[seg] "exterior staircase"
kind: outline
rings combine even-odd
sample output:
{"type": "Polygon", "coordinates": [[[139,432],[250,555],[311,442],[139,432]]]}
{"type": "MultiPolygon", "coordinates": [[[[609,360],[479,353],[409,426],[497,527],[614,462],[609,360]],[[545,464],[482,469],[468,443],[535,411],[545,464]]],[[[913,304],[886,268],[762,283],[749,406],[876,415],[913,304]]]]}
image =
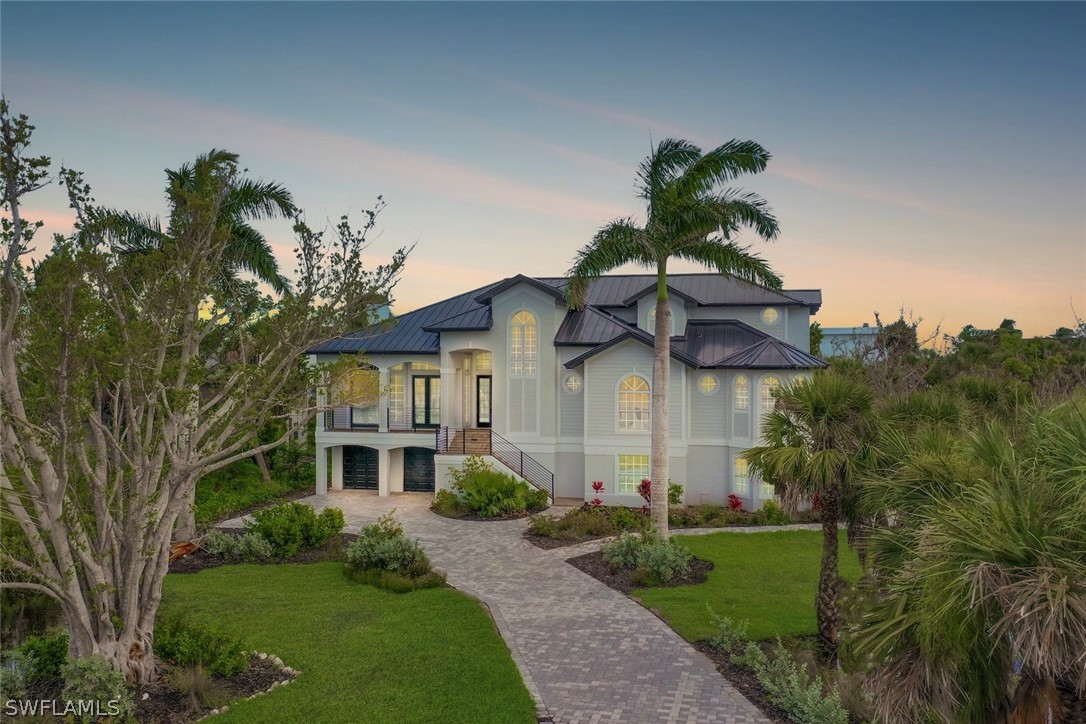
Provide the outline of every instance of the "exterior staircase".
{"type": "Polygon", "coordinates": [[[440,427],[436,432],[435,454],[491,456],[530,484],[546,492],[554,501],[554,474],[529,455],[489,428],[458,428],[440,427]]]}

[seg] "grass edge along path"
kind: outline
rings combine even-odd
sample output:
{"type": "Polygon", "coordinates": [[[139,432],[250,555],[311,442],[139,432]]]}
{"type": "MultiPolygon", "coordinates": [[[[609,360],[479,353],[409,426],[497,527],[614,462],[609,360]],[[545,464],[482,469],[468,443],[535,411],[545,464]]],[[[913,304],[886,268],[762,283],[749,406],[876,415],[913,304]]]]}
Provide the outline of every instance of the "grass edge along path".
{"type": "Polygon", "coordinates": [[[233,703],[226,714],[215,717],[216,722],[485,722],[535,722],[535,704],[491,618],[479,602],[452,588],[428,589],[397,595],[347,580],[339,562],[302,565],[229,565],[189,575],[167,575],[162,609],[184,608],[198,619],[242,637],[245,647],[275,654],[301,673],[294,682],[257,698],[233,703]]]}
{"type": "MultiPolygon", "coordinates": [[[[791,636],[807,636],[816,634],[815,600],[822,547],[822,531],[795,530],[774,532],[736,533],[725,532],[705,535],[672,535],[674,540],[700,558],[715,563],[706,582],[690,586],[636,589],[631,596],[657,614],[685,639],[692,642],[708,638],[713,632],[706,603],[720,616],[749,622],[748,637],[754,640],[791,636]]],[[[847,547],[845,531],[839,531],[839,572],[847,580],[854,583],[860,575],[858,557],[847,547]]]]}

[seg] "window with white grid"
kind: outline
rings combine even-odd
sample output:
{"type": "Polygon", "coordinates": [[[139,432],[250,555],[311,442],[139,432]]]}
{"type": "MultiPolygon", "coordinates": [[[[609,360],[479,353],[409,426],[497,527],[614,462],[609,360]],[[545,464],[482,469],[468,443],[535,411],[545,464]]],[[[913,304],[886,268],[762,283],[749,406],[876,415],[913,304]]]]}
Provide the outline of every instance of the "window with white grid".
{"type": "Polygon", "coordinates": [[[735,380],[735,410],[748,410],[750,402],[750,383],[748,378],[744,375],[738,375],[735,380]]]}
{"type": "Polygon", "coordinates": [[[650,468],[649,455],[637,454],[620,454],[618,458],[618,466],[617,493],[636,494],[642,481],[650,478],[650,468]]]}
{"type": "Polygon", "coordinates": [[[538,331],[535,317],[529,311],[520,311],[514,315],[510,322],[509,337],[509,370],[511,375],[535,375],[537,371],[537,347],[538,331]]]}
{"type": "Polygon", "coordinates": [[[741,496],[745,496],[749,495],[750,491],[749,466],[747,460],[740,458],[736,458],[734,465],[734,480],[733,485],[734,493],[741,496]]]}
{"type": "Polygon", "coordinates": [[[761,381],[760,398],[761,410],[763,414],[770,412],[774,409],[775,403],[775,399],[772,392],[781,385],[779,379],[773,376],[767,376],[761,381]]]}
{"type": "Polygon", "coordinates": [[[646,379],[638,375],[631,375],[626,377],[620,382],[618,392],[618,428],[622,431],[633,431],[640,432],[649,430],[650,416],[650,388],[646,379]]]}

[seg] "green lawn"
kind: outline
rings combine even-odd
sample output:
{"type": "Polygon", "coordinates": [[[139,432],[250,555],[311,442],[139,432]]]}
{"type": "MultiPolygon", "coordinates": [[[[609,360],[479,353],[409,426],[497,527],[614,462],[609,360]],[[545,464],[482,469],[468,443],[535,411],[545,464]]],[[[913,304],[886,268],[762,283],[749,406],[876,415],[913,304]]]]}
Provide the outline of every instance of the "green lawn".
{"type": "MultiPolygon", "coordinates": [[[[760,533],[723,533],[695,536],[674,536],[675,540],[700,558],[716,564],[705,583],[692,586],[640,589],[633,595],[646,606],[654,610],[682,636],[691,641],[707,638],[712,632],[707,603],[720,615],[737,621],[748,620],[750,639],[761,639],[792,635],[811,635],[816,634],[815,599],[821,554],[822,531],[799,531],[760,533]]],[[[840,572],[847,580],[854,581],[859,578],[860,568],[856,554],[848,549],[843,530],[840,534],[840,572]]]]}
{"type": "Polygon", "coordinates": [[[347,581],[338,562],[306,565],[231,565],[187,575],[173,574],[165,578],[164,609],[183,608],[200,618],[241,636],[246,647],[275,654],[302,673],[292,684],[262,696],[232,705],[216,722],[535,722],[535,708],[504,643],[481,604],[452,589],[430,589],[399,595],[347,581]]]}

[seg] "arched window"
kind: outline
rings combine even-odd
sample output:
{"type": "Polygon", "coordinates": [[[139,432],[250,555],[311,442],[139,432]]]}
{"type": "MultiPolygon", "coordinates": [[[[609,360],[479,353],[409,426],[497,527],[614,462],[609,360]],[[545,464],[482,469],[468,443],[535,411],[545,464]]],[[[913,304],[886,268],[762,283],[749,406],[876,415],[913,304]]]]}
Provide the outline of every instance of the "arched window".
{"type": "Polygon", "coordinates": [[[512,317],[509,327],[509,370],[511,375],[535,375],[537,371],[537,329],[536,318],[529,311],[519,311],[512,317]]]}
{"type": "Polygon", "coordinates": [[[618,392],[618,429],[624,431],[648,431],[650,419],[650,387],[646,379],[637,375],[631,375],[626,377],[620,382],[618,392]]]}
{"type": "Polygon", "coordinates": [[[735,380],[735,410],[748,410],[750,405],[750,383],[748,378],[744,375],[738,375],[735,380]]]}
{"type": "MultiPolygon", "coordinates": [[[[649,310],[647,322],[647,331],[655,335],[655,328],[657,312],[657,308],[654,306],[649,310]]],[[[674,326],[674,318],[673,316],[668,319],[668,331],[669,335],[673,332],[674,326]]]]}
{"type": "Polygon", "coordinates": [[[767,376],[761,381],[760,396],[760,404],[762,413],[767,413],[773,410],[775,405],[775,400],[772,393],[780,384],[779,379],[773,376],[767,376]]]}

